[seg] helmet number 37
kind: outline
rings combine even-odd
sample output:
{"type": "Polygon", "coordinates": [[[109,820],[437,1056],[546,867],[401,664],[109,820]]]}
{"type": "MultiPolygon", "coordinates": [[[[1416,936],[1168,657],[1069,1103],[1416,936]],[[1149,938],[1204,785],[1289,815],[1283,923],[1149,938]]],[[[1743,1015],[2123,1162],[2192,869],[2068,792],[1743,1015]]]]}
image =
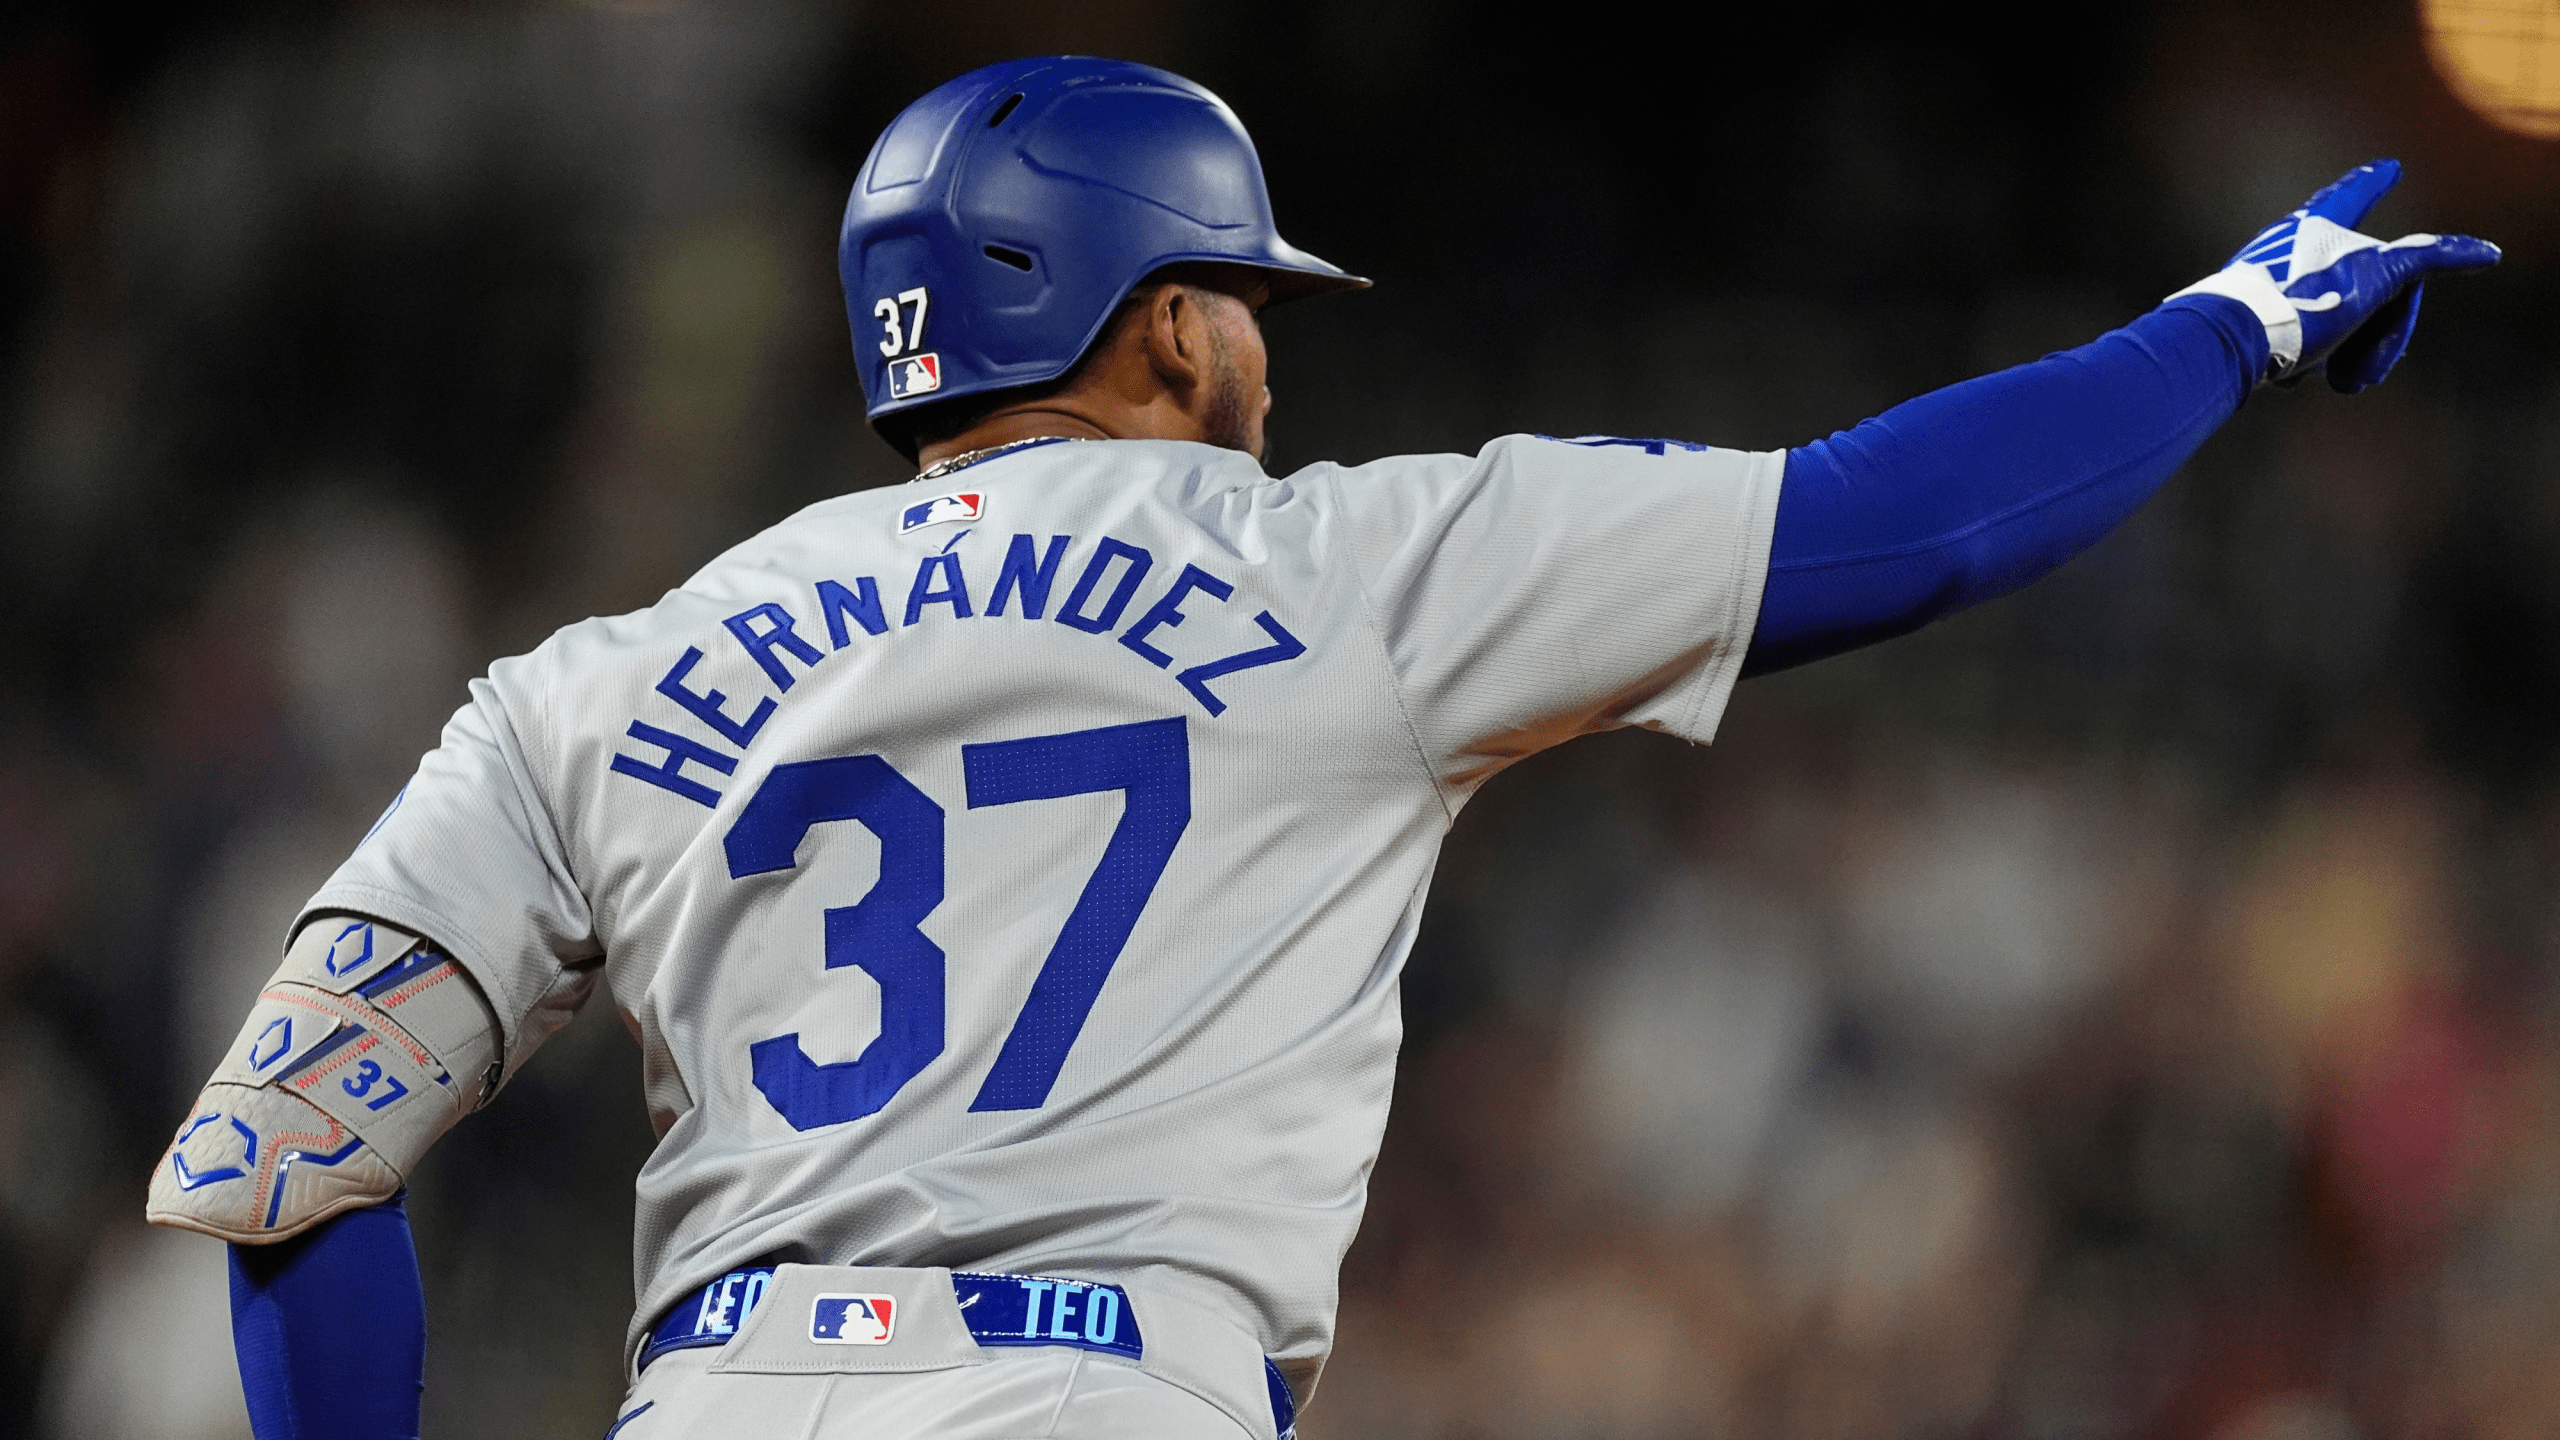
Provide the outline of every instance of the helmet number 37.
{"type": "Polygon", "coordinates": [[[921,349],[929,298],[927,288],[919,286],[901,292],[894,297],[882,297],[873,308],[873,314],[882,319],[885,333],[878,345],[884,356],[893,358],[905,353],[921,349]],[[912,319],[905,319],[902,311],[912,305],[912,319]]]}

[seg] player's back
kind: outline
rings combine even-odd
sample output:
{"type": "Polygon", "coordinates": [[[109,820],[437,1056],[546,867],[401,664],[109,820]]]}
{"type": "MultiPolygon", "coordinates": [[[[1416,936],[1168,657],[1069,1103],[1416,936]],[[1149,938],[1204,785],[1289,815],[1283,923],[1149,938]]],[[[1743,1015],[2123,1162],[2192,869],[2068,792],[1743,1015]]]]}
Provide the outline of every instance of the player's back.
{"type": "Polygon", "coordinates": [[[639,1178],[637,1326],[707,1280],[752,1262],[965,1267],[1122,1282],[1141,1307],[1182,1304],[1238,1327],[1257,1351],[1314,1366],[1329,1346],[1337,1265],[1355,1230],[1393,1079],[1395,986],[1448,818],[1473,784],[1509,760],[1580,731],[1633,722],[1706,738],[1745,646],[1776,494],[1777,457],[1512,436],[1473,456],[1412,456],[1272,478],[1241,453],[1173,441],[1022,446],[937,483],[823,501],[734,549],[647,611],[580,624],[490,673],[393,812],[310,906],[385,917],[443,941],[491,994],[515,1064],[591,989],[596,961],[639,1036],[659,1146],[639,1178]]]}
{"type": "MultiPolygon", "coordinates": [[[[648,612],[569,630],[537,662],[561,688],[541,699],[570,870],[585,879],[615,1001],[637,1020],[663,1142],[641,1178],[642,1273],[668,1292],[752,1259],[990,1267],[1119,1278],[1150,1264],[1250,1276],[1256,1288],[1331,1277],[1383,1121],[1397,1031],[1391,934],[1411,922],[1446,816],[1397,705],[1357,584],[1329,547],[1322,500],[1229,452],[1172,444],[1059,445],[977,466],[949,483],[829,500],[733,550],[648,612]]],[[[1285,1313],[1329,1310],[1329,1293],[1250,1297],[1285,1313]]]]}

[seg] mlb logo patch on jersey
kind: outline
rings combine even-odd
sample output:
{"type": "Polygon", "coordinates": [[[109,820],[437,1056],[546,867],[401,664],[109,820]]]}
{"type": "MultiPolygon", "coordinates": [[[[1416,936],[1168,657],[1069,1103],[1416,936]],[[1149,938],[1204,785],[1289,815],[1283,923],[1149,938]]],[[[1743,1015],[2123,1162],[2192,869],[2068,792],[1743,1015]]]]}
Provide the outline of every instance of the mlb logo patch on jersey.
{"type": "Polygon", "coordinates": [[[889,363],[888,376],[892,399],[901,399],[936,391],[941,387],[938,351],[894,359],[889,363]]]}
{"type": "Polygon", "coordinates": [[[963,521],[976,521],[982,517],[984,498],[980,492],[962,492],[934,498],[902,510],[899,529],[901,534],[938,524],[963,521]]]}
{"type": "Polygon", "coordinates": [[[843,1345],[886,1345],[893,1335],[896,1298],[881,1294],[823,1294],[814,1298],[809,1335],[813,1343],[843,1345]]]}

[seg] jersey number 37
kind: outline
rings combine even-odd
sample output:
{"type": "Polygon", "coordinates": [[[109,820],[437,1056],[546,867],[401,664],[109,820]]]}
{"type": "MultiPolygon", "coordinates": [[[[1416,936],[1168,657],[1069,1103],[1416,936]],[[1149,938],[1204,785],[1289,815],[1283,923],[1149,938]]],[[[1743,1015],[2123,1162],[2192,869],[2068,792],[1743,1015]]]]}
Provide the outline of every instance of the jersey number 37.
{"type": "MultiPolygon", "coordinates": [[[[945,954],[919,927],[945,895],[944,809],[877,755],[854,755],[779,765],[760,783],[723,839],[732,880],[795,869],[799,844],[816,824],[850,819],[869,829],[880,841],[878,879],[857,903],[824,912],[824,965],[861,968],[878,983],[880,1033],[855,1061],[821,1064],[808,1057],[796,1031],[751,1043],[752,1083],[788,1122],[802,1132],[875,1114],[945,1049],[945,954]]],[[[1186,722],[1171,719],[961,747],[970,809],[1118,790],[1126,797],[1118,824],[1041,969],[970,1108],[974,1111],[1034,1110],[1043,1104],[1192,815],[1186,722]]]]}

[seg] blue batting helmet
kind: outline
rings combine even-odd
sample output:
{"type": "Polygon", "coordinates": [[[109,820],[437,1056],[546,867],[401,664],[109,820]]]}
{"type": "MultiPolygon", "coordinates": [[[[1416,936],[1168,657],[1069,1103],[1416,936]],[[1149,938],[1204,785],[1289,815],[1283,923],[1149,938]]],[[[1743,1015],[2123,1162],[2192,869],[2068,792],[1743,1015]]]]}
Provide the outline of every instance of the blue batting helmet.
{"type": "Polygon", "coordinates": [[[1206,88],[1165,71],[1129,62],[1066,56],[1017,60],[980,69],[946,83],[910,105],[883,132],[855,180],[840,234],[839,263],[871,420],[936,401],[1056,379],[1076,364],[1120,302],[1152,271],[1180,261],[1236,262],[1269,271],[1275,301],[1368,283],[1286,243],[1277,233],[1258,156],[1236,115],[1206,88]]]}

